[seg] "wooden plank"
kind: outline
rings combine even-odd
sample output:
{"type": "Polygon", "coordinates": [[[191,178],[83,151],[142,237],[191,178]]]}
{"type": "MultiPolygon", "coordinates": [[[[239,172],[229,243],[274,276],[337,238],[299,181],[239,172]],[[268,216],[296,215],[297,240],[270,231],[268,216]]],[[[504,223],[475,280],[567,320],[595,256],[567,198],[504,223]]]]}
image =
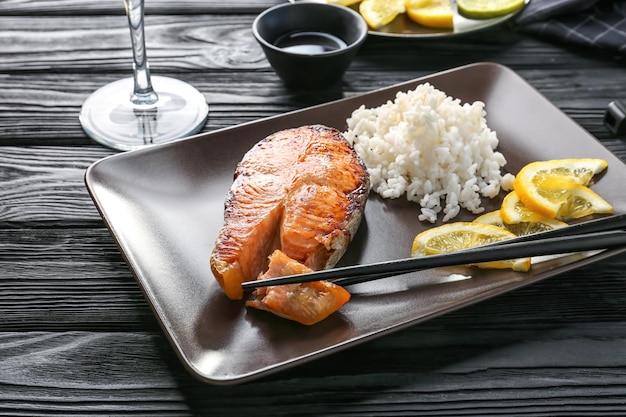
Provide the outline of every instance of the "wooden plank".
{"type": "MultiPolygon", "coordinates": [[[[92,91],[107,83],[128,75],[123,73],[114,73],[110,75],[94,77],[90,74],[64,74],[42,75],[35,81],[28,75],[20,74],[0,75],[0,108],[11,109],[0,113],[0,145],[88,145],[92,143],[83,132],[78,121],[78,113],[83,102],[92,91]]],[[[228,75],[205,72],[177,74],[161,73],[176,76],[196,86],[205,96],[210,106],[210,113],[205,132],[267,117],[345,97],[360,94],[429,74],[429,71],[415,71],[394,72],[387,76],[380,76],[373,82],[373,72],[356,68],[348,70],[343,91],[328,91],[321,94],[293,94],[284,88],[273,72],[268,70],[247,72],[243,71],[228,75]]],[[[622,69],[600,69],[571,72],[570,83],[562,82],[557,84],[552,77],[542,77],[536,73],[520,69],[518,73],[573,119],[598,138],[610,139],[611,135],[602,122],[608,102],[626,95],[626,87],[616,87],[613,80],[621,75],[622,69]]],[[[555,76],[566,75],[568,70],[555,71],[555,76]]]]}
{"type": "MultiPolygon", "coordinates": [[[[96,64],[100,72],[121,70],[126,71],[130,65],[130,38],[126,20],[121,16],[50,16],[41,17],[0,15],[0,36],[5,43],[0,71],[55,69],[74,72],[93,69],[96,64]]],[[[364,59],[363,65],[375,70],[389,68],[389,72],[416,70],[428,71],[485,60],[526,68],[562,69],[593,68],[617,69],[621,67],[619,60],[606,56],[575,53],[546,42],[524,37],[516,32],[505,28],[473,36],[458,38],[454,43],[390,38],[371,36],[358,54],[364,59]],[[458,47],[464,48],[464,55],[458,55],[458,47]],[[401,53],[404,47],[412,53],[401,53]]],[[[251,27],[255,14],[236,15],[192,15],[146,16],[146,36],[148,57],[153,65],[164,70],[225,69],[241,70],[267,68],[262,52],[253,37],[251,27]]]]}
{"type": "MultiPolygon", "coordinates": [[[[459,41],[466,44],[468,52],[460,57],[454,44],[409,42],[374,38],[367,42],[346,75],[342,90],[310,93],[287,91],[269,66],[249,29],[252,16],[226,16],[213,20],[200,16],[154,16],[148,34],[148,50],[154,74],[178,77],[195,85],[206,97],[211,106],[211,113],[204,132],[372,90],[471,62],[494,59],[514,69],[549,99],[598,138],[611,138],[601,122],[608,102],[626,95],[626,84],[613,81],[620,78],[623,69],[619,62],[605,59],[596,61],[539,41],[530,39],[520,40],[519,35],[505,30],[459,41]],[[398,54],[398,42],[411,48],[415,53],[398,54]],[[550,76],[541,70],[535,67],[551,67],[550,76]],[[544,63],[546,56],[554,56],[548,63],[544,63]]],[[[87,145],[91,143],[80,128],[77,117],[81,104],[92,91],[109,82],[131,75],[129,36],[125,21],[112,16],[103,18],[66,17],[38,18],[0,16],[0,36],[7,46],[0,55],[0,109],[8,109],[0,113],[0,145],[87,145]],[[37,35],[23,36],[25,27],[37,35]],[[53,74],[46,70],[51,66],[57,70],[53,74]],[[93,76],[95,66],[102,75],[93,76]],[[102,36],[102,26],[108,28],[102,36]]]]}
{"type": "Polygon", "coordinates": [[[104,148],[95,146],[91,148],[26,148],[4,147],[0,148],[0,172],[4,173],[0,179],[0,199],[2,203],[0,210],[0,225],[9,222],[36,222],[75,221],[101,225],[100,217],[92,201],[84,184],[85,169],[93,162],[114,152],[104,148]]]}
{"type": "MultiPolygon", "coordinates": [[[[39,328],[83,329],[125,329],[137,330],[146,325],[155,330],[157,325],[139,288],[107,230],[103,228],[83,228],[73,225],[69,227],[54,227],[20,228],[18,234],[13,228],[0,229],[0,286],[3,295],[0,299],[0,314],[3,330],[31,330],[39,328]]],[[[532,321],[553,323],[572,323],[588,321],[623,321],[623,301],[626,297],[626,278],[622,273],[626,268],[626,256],[617,256],[602,262],[602,269],[591,266],[572,271],[480,304],[442,319],[448,326],[457,327],[460,333],[465,326],[481,326],[485,328],[502,329],[528,325],[528,315],[533,316],[532,321]]]]}
{"type": "Polygon", "coordinates": [[[143,332],[58,332],[0,333],[0,347],[5,359],[0,362],[0,403],[4,414],[55,415],[107,415],[118,414],[165,415],[218,415],[222,416],[263,415],[425,415],[485,416],[586,415],[619,415],[625,411],[623,399],[626,395],[626,352],[620,348],[626,341],[624,323],[591,322],[557,328],[543,327],[505,333],[473,327],[458,335],[441,328],[417,328],[358,347],[256,382],[230,387],[207,386],[193,379],[177,361],[163,338],[156,334],[143,332]]]}
{"type": "MultiPolygon", "coordinates": [[[[69,15],[86,15],[95,14],[99,15],[114,14],[124,15],[124,8],[122,0],[100,2],[88,0],[13,0],[0,2],[0,15],[56,15],[60,14],[69,15]]],[[[216,12],[221,13],[258,13],[266,8],[284,2],[279,0],[241,0],[226,2],[219,0],[183,0],[179,1],[157,0],[147,0],[145,4],[146,14],[192,14],[216,12]]]]}
{"type": "MultiPolygon", "coordinates": [[[[132,63],[130,36],[127,20],[121,16],[90,17],[78,16],[63,17],[0,17],[0,37],[6,45],[3,49],[0,71],[14,70],[25,71],[49,70],[52,66],[56,71],[92,71],[98,66],[98,72],[119,71],[130,71],[132,63]]],[[[254,15],[205,15],[195,16],[177,15],[173,16],[147,16],[145,25],[146,45],[149,58],[155,69],[166,67],[176,70],[188,70],[212,68],[242,70],[266,67],[263,54],[252,35],[251,26],[254,15]]]]}

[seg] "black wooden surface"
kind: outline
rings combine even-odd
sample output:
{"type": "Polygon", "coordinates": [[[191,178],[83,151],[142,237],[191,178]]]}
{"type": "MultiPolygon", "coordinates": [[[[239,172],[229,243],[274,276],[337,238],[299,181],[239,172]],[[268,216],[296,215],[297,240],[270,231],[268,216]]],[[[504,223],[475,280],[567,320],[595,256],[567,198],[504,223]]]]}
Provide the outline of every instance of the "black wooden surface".
{"type": "MultiPolygon", "coordinates": [[[[83,183],[84,170],[98,159],[116,153],[90,141],[81,130],[77,115],[83,100],[100,85],[130,75],[130,39],[121,1],[63,0],[17,0],[0,2],[0,415],[146,415],[277,416],[282,415],[585,416],[625,416],[626,410],[626,261],[622,256],[571,272],[296,368],[248,384],[221,388],[201,383],[187,373],[169,345],[91,201],[83,183]]],[[[233,2],[148,0],[146,23],[149,56],[153,73],[177,77],[195,85],[206,97],[211,109],[205,132],[368,91],[467,63],[491,60],[511,67],[624,161],[626,157],[625,137],[612,137],[601,122],[607,105],[613,99],[626,98],[625,59],[591,51],[577,50],[525,36],[507,26],[468,37],[433,41],[370,37],[346,75],[341,89],[312,94],[286,90],[272,71],[251,34],[251,22],[260,11],[278,1],[249,0],[233,2]]]]}

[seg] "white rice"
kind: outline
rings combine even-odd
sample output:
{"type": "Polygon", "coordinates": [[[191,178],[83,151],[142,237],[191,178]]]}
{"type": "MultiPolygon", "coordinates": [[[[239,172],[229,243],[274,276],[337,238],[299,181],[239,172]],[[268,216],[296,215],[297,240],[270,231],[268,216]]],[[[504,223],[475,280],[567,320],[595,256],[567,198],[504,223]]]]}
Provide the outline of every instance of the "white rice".
{"type": "Polygon", "coordinates": [[[454,219],[463,207],[476,215],[482,212],[481,197],[493,198],[498,195],[501,189],[511,190],[512,178],[511,174],[501,175],[501,169],[506,163],[504,156],[495,150],[499,144],[496,134],[487,127],[483,102],[462,105],[460,100],[449,97],[426,82],[412,91],[397,93],[395,100],[376,108],[359,107],[347,120],[348,130],[344,133],[366,165],[371,177],[372,190],[385,198],[397,198],[406,193],[407,199],[421,205],[419,220],[434,223],[442,212],[444,222],[454,219]]]}

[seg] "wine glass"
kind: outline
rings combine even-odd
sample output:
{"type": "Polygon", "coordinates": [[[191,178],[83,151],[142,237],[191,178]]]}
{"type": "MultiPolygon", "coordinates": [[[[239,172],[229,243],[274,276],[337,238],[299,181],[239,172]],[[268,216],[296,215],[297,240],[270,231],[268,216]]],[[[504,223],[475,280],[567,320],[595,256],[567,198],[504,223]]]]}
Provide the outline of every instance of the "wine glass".
{"type": "Polygon", "coordinates": [[[205,124],[208,113],[208,105],[203,95],[194,87],[177,79],[160,76],[150,76],[149,66],[146,52],[144,34],[144,0],[123,0],[129,22],[133,55],[133,77],[118,80],[99,88],[88,97],[81,108],[79,119],[84,131],[94,140],[106,146],[120,150],[131,150],[154,144],[167,142],[197,133],[205,124]]]}

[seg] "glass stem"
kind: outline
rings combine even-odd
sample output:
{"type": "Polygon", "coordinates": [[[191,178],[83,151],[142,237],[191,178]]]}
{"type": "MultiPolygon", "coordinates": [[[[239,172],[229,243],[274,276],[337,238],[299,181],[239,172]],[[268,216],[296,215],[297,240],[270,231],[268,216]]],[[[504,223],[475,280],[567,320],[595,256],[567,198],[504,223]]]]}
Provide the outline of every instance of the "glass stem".
{"type": "Polygon", "coordinates": [[[153,89],[151,81],[148,61],[146,51],[144,31],[144,0],[124,0],[125,8],[129,23],[133,56],[134,90],[131,98],[131,102],[136,105],[142,105],[147,106],[155,104],[158,100],[158,96],[153,89]]]}

